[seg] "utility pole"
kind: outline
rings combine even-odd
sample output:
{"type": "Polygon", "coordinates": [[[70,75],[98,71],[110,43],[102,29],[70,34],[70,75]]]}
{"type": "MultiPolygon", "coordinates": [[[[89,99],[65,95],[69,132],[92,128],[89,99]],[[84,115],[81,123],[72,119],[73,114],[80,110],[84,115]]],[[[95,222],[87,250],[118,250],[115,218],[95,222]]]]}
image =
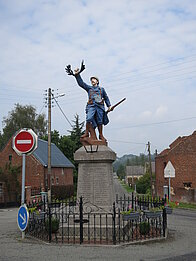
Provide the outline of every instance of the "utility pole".
{"type": "Polygon", "coordinates": [[[64,93],[60,94],[59,94],[55,97],[52,91],[50,87],[48,90],[48,99],[47,97],[48,103],[48,168],[47,181],[48,199],[49,204],[51,201],[51,172],[52,174],[51,165],[51,108],[52,100],[53,98],[56,102],[58,106],[59,106],[57,102],[56,98],[61,97],[65,95],[64,93]]]}
{"type": "Polygon", "coordinates": [[[151,159],[150,146],[150,142],[148,142],[147,146],[148,146],[149,160],[149,164],[150,178],[151,193],[151,198],[153,196],[152,187],[152,170],[151,159]]]}
{"type": "Polygon", "coordinates": [[[156,172],[156,158],[158,154],[158,152],[156,148],[155,151],[155,196],[157,196],[157,185],[156,172]]]}
{"type": "Polygon", "coordinates": [[[50,204],[51,200],[51,88],[49,88],[48,91],[48,174],[47,178],[48,182],[48,201],[50,204]]]}

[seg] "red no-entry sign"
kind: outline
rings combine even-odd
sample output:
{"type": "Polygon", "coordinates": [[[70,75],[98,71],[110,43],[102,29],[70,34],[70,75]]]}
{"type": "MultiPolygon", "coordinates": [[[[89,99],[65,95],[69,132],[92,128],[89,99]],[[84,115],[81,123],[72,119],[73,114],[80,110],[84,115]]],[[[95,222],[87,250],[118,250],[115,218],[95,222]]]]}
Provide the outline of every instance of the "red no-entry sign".
{"type": "Polygon", "coordinates": [[[20,155],[25,154],[29,154],[33,152],[37,147],[37,135],[32,131],[34,130],[28,129],[22,129],[14,136],[13,141],[13,146],[12,146],[16,153],[20,155]]]}
{"type": "MultiPolygon", "coordinates": [[[[17,154],[21,156],[22,156],[22,182],[21,201],[22,206],[25,202],[25,169],[26,155],[28,155],[32,153],[37,147],[37,136],[32,129],[21,129],[21,130],[17,132],[12,141],[12,147],[17,154]]],[[[22,223],[26,223],[26,216],[21,214],[22,223]]],[[[24,239],[24,232],[22,232],[22,239],[24,239]]]]}

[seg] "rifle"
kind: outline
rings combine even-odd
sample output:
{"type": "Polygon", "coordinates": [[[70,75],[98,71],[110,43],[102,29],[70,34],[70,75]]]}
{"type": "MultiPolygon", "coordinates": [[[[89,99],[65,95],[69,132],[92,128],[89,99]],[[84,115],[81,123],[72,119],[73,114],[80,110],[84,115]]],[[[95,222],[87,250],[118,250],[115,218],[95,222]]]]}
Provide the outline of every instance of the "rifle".
{"type": "Polygon", "coordinates": [[[114,110],[115,108],[116,107],[120,104],[126,100],[126,98],[124,98],[117,103],[111,107],[110,111],[107,110],[106,114],[107,113],[114,110]]]}

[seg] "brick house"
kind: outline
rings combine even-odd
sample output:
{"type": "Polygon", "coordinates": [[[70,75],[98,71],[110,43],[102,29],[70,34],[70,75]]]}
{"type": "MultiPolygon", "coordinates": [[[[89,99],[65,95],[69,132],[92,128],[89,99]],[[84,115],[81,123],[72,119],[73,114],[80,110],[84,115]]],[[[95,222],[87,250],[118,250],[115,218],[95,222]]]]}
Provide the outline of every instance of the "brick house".
{"type": "MultiPolygon", "coordinates": [[[[38,194],[42,191],[46,191],[48,168],[47,170],[48,156],[48,142],[40,139],[38,139],[38,146],[36,150],[30,155],[26,157],[26,165],[25,169],[26,175],[25,181],[26,193],[26,199],[28,202],[30,198],[38,194]]],[[[73,172],[74,166],[58,148],[55,144],[51,143],[51,184],[59,186],[61,185],[68,186],[68,185],[73,186],[73,172]]],[[[0,152],[0,168],[5,169],[6,164],[14,166],[22,166],[22,157],[17,155],[15,151],[12,148],[12,137],[8,142],[6,146],[0,152]]],[[[14,192],[14,188],[11,188],[11,192],[9,196],[4,181],[0,180],[0,203],[7,203],[11,202],[18,201],[18,195],[14,192]]],[[[21,187],[22,169],[21,167],[20,172],[18,176],[18,180],[21,187]]]]}
{"type": "Polygon", "coordinates": [[[155,160],[156,182],[156,189],[159,196],[163,197],[164,191],[163,186],[168,186],[169,179],[164,177],[164,169],[169,161],[171,162],[175,169],[175,178],[171,178],[171,191],[170,189],[171,200],[177,201],[188,202],[196,202],[196,130],[192,135],[188,136],[178,137],[173,143],[169,145],[169,147],[156,156],[155,160]]]}

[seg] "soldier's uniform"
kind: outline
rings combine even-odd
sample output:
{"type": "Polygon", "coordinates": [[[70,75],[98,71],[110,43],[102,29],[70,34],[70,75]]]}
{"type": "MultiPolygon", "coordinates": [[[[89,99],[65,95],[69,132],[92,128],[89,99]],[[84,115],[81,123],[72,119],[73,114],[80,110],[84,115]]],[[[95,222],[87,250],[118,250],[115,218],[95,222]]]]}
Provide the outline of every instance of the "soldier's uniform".
{"type": "MultiPolygon", "coordinates": [[[[99,125],[103,125],[101,124],[107,125],[109,121],[107,114],[105,111],[104,102],[106,103],[107,107],[111,107],[110,101],[104,88],[99,86],[100,85],[95,86],[89,85],[83,82],[82,78],[81,78],[80,74],[76,74],[75,77],[79,86],[83,88],[83,89],[87,91],[89,100],[88,100],[86,108],[86,121],[87,123],[91,123],[94,128],[95,128],[99,125]]],[[[96,77],[91,77],[94,78],[96,77]]]]}

